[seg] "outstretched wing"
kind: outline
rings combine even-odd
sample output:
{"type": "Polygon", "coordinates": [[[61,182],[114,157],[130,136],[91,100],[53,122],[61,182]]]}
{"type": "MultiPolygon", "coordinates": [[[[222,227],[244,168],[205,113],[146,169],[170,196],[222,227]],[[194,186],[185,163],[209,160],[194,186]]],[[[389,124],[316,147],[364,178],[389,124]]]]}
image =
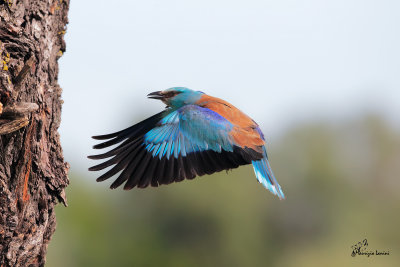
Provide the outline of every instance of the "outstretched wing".
{"type": "Polygon", "coordinates": [[[150,185],[155,186],[181,181],[185,179],[192,179],[199,176],[229,169],[236,168],[241,165],[249,164],[253,161],[263,159],[263,154],[248,147],[239,147],[230,134],[234,126],[227,120],[217,113],[209,109],[194,105],[188,105],[175,110],[170,109],[155,115],[129,128],[112,134],[92,137],[99,140],[109,140],[94,146],[95,149],[105,148],[116,144],[120,145],[105,153],[88,157],[92,159],[99,159],[112,158],[100,164],[92,167],[88,170],[95,171],[114,166],[96,180],[103,181],[122,171],[116,180],[112,183],[111,188],[115,188],[126,182],[123,188],[128,190],[134,187],[144,188],[150,185]]]}

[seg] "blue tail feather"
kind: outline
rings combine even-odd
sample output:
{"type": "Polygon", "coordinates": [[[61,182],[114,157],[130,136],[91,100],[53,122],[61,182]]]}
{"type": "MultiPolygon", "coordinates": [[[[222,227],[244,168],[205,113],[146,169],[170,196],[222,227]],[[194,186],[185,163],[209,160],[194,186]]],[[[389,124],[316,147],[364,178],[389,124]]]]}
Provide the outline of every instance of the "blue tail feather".
{"type": "Polygon", "coordinates": [[[281,199],[285,199],[285,196],[273,173],[267,158],[265,148],[264,149],[264,154],[265,154],[263,159],[256,161],[252,161],[253,166],[255,174],[259,182],[266,188],[281,199]]]}

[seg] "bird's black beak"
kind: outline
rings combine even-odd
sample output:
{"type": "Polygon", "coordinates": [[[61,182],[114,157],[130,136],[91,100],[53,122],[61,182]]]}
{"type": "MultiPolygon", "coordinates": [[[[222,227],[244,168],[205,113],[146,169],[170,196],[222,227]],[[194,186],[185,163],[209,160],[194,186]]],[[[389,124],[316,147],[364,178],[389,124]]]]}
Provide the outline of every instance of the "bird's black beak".
{"type": "Polygon", "coordinates": [[[156,99],[160,100],[164,98],[164,97],[161,91],[157,91],[153,92],[147,95],[148,98],[152,99],[156,99]]]}

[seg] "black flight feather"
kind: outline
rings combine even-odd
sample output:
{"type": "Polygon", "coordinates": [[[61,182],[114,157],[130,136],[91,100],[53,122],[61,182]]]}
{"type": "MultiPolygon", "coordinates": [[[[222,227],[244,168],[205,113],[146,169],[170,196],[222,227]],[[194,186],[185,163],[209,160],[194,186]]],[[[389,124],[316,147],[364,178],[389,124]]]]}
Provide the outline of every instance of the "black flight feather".
{"type": "Polygon", "coordinates": [[[254,160],[258,160],[263,157],[262,153],[247,147],[243,148],[234,146],[233,152],[222,150],[219,152],[208,150],[188,153],[184,158],[180,153],[176,159],[173,153],[168,159],[165,155],[160,159],[158,154],[153,157],[152,152],[147,151],[145,146],[144,135],[159,124],[161,119],[165,116],[165,112],[161,112],[135,125],[118,132],[110,134],[96,136],[92,137],[97,140],[108,140],[93,147],[97,149],[104,148],[118,144],[119,145],[105,153],[97,155],[89,156],[90,159],[103,159],[113,157],[106,161],[90,168],[91,171],[97,171],[113,165],[111,169],[99,177],[96,181],[103,181],[113,176],[122,171],[110,187],[116,188],[125,183],[124,189],[128,190],[135,187],[144,188],[148,186],[158,186],[162,184],[168,184],[194,178],[206,174],[210,174],[224,170],[236,168],[242,165],[250,164],[254,160]]]}

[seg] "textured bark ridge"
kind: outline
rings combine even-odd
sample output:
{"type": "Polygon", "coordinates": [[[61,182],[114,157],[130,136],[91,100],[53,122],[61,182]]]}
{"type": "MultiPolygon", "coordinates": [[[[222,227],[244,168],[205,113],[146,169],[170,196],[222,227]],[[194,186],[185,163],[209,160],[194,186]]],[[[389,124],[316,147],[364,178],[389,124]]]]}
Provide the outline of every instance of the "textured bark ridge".
{"type": "Polygon", "coordinates": [[[57,83],[58,69],[58,60],[66,49],[63,37],[66,28],[69,0],[0,0],[0,196],[0,266],[43,266],[48,244],[55,229],[56,224],[54,206],[59,202],[66,204],[64,190],[68,183],[67,173],[68,167],[63,158],[58,132],[61,116],[61,89],[57,83]]]}

